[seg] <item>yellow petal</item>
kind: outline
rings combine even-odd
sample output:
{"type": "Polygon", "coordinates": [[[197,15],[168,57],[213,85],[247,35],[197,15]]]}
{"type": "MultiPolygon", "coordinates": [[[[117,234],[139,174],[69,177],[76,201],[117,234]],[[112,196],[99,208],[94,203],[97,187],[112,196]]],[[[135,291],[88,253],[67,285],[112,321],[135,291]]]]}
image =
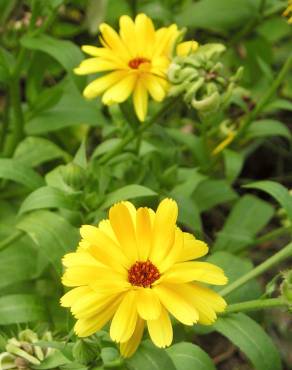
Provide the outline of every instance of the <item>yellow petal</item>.
{"type": "Polygon", "coordinates": [[[82,250],[77,252],[67,254],[63,257],[62,262],[65,267],[80,266],[95,266],[102,267],[102,264],[97,261],[91,254],[82,250]]]}
{"type": "Polygon", "coordinates": [[[152,54],[152,52],[155,40],[155,30],[151,19],[144,14],[138,14],[135,19],[135,32],[139,39],[139,41],[136,46],[137,47],[138,55],[142,55],[147,58],[151,58],[152,54]]]}
{"type": "Polygon", "coordinates": [[[135,329],[137,320],[136,299],[136,293],[134,290],[127,292],[117,310],[115,314],[111,323],[110,330],[110,335],[113,341],[120,342],[124,342],[128,341],[133,334],[135,329]]]}
{"type": "Polygon", "coordinates": [[[194,281],[199,281],[210,284],[219,285],[225,285],[228,281],[225,275],[223,270],[219,267],[207,262],[184,262],[182,263],[178,263],[173,266],[161,277],[161,281],[169,283],[182,283],[194,281]]]}
{"type": "Polygon", "coordinates": [[[164,348],[170,345],[172,341],[173,336],[173,332],[171,322],[168,314],[166,310],[162,307],[160,317],[156,320],[151,320],[147,321],[147,325],[149,334],[151,338],[151,339],[155,345],[161,348],[164,348]]]}
{"type": "Polygon", "coordinates": [[[152,231],[150,215],[148,208],[140,208],[137,210],[136,219],[136,235],[137,241],[138,255],[139,261],[145,261],[148,259],[151,247],[151,237],[152,231]]]}
{"type": "Polygon", "coordinates": [[[98,276],[104,272],[104,268],[100,267],[88,266],[72,266],[67,269],[64,274],[62,278],[62,281],[63,285],[70,287],[86,285],[95,280],[98,276]]]}
{"type": "Polygon", "coordinates": [[[135,25],[133,21],[129,16],[125,15],[124,15],[122,16],[121,16],[119,21],[120,27],[120,36],[127,47],[132,58],[137,56],[137,45],[135,29],[135,25]]]}
{"type": "Polygon", "coordinates": [[[125,75],[129,72],[125,71],[115,71],[110,73],[109,73],[102,77],[98,78],[87,85],[83,92],[83,94],[86,98],[91,99],[96,97],[123,78],[125,77],[125,75]]]}
{"type": "Polygon", "coordinates": [[[197,322],[199,317],[198,313],[195,308],[186,301],[179,295],[180,294],[173,289],[172,290],[172,286],[163,284],[159,284],[153,288],[160,300],[163,306],[179,321],[186,325],[192,325],[197,322]]]}
{"type": "Polygon", "coordinates": [[[182,250],[181,254],[178,259],[178,262],[191,260],[199,258],[207,254],[208,252],[208,248],[207,244],[202,241],[196,239],[192,234],[184,232],[184,246],[182,250]]]}
{"type": "Polygon", "coordinates": [[[82,51],[94,57],[99,57],[107,60],[116,63],[118,69],[118,66],[123,65],[125,69],[126,68],[128,64],[118,55],[111,50],[105,47],[99,48],[101,47],[97,47],[86,45],[85,45],[81,47],[82,51]]]}
{"type": "Polygon", "coordinates": [[[133,101],[136,114],[140,121],[144,121],[147,114],[148,104],[148,97],[147,90],[142,81],[142,78],[139,78],[136,83],[136,84],[133,95],[133,101]]]}
{"type": "Polygon", "coordinates": [[[149,288],[142,288],[137,291],[137,310],[142,319],[147,320],[156,320],[160,316],[161,310],[161,305],[158,297],[153,289],[149,288]]]}
{"type": "Polygon", "coordinates": [[[205,301],[217,312],[224,312],[226,308],[227,304],[225,300],[216,292],[204,286],[197,284],[193,283],[191,284],[190,284],[194,293],[193,295],[196,297],[199,297],[205,301]]]}
{"type": "Polygon", "coordinates": [[[170,59],[167,57],[163,55],[159,55],[159,56],[154,57],[151,62],[151,73],[157,75],[161,77],[160,82],[165,91],[168,87],[168,84],[166,80],[166,75],[168,68],[170,64],[170,59]]]}
{"type": "Polygon", "coordinates": [[[169,252],[163,260],[157,266],[160,272],[161,274],[175,264],[181,254],[184,247],[184,233],[177,227],[176,226],[175,233],[175,239],[173,244],[169,252]]]}
{"type": "MultiPolygon", "coordinates": [[[[82,61],[78,67],[74,69],[74,73],[79,75],[83,75],[100,72],[105,71],[114,70],[118,68],[119,68],[119,64],[118,66],[117,63],[111,61],[105,60],[103,60],[99,58],[90,58],[82,61]]],[[[123,68],[123,64],[120,64],[120,69],[121,68],[123,68]]]]}
{"type": "Polygon", "coordinates": [[[111,105],[111,104],[124,102],[130,95],[133,91],[136,82],[137,76],[136,74],[132,73],[131,73],[115,84],[105,92],[102,98],[102,102],[107,105],[111,105]]]}
{"type": "Polygon", "coordinates": [[[131,288],[132,285],[125,279],[121,279],[120,277],[117,278],[116,279],[114,275],[108,277],[110,278],[106,280],[106,277],[102,276],[97,280],[91,283],[90,284],[90,288],[93,288],[92,289],[100,294],[114,294],[122,292],[127,290],[131,288]]]}
{"type": "Polygon", "coordinates": [[[126,61],[130,59],[130,55],[125,45],[115,30],[108,25],[104,23],[103,23],[99,26],[100,32],[101,30],[102,37],[105,42],[111,50],[113,50],[116,54],[120,55],[121,58],[126,61]]]}
{"type": "Polygon", "coordinates": [[[65,294],[60,300],[61,306],[65,307],[69,307],[73,305],[77,300],[81,299],[84,295],[88,294],[91,290],[89,287],[85,286],[80,286],[82,287],[79,287],[72,289],[65,294]]]}
{"type": "Polygon", "coordinates": [[[178,209],[177,205],[175,201],[170,199],[164,199],[159,205],[156,212],[153,230],[153,236],[152,247],[150,259],[156,266],[162,260],[169,251],[174,241],[175,231],[175,227],[178,213],[178,209]]]}
{"type": "Polygon", "coordinates": [[[148,74],[143,77],[143,81],[149,93],[153,99],[159,102],[163,100],[165,97],[166,93],[160,83],[160,78],[156,76],[149,74],[148,74]]]}
{"type": "Polygon", "coordinates": [[[153,56],[157,56],[162,55],[169,56],[174,42],[178,34],[177,26],[174,24],[166,28],[160,28],[160,29],[156,31],[155,38],[156,39],[154,47],[154,52],[153,56]]]}
{"type": "Polygon", "coordinates": [[[80,233],[84,240],[90,243],[90,247],[87,248],[87,251],[92,255],[99,261],[105,265],[109,266],[122,273],[129,267],[130,263],[118,245],[110,238],[98,228],[90,225],[83,225],[80,229],[80,233]]]}
{"type": "Polygon", "coordinates": [[[120,351],[122,356],[128,358],[126,357],[130,357],[134,354],[138,347],[141,341],[143,334],[145,323],[143,319],[138,318],[137,320],[136,327],[132,336],[129,340],[120,344],[120,351]]]}
{"type": "Polygon", "coordinates": [[[138,258],[136,241],[134,225],[133,224],[131,215],[126,205],[122,202],[116,204],[110,208],[109,214],[109,218],[111,225],[124,253],[133,264],[138,258]]]}
{"type": "Polygon", "coordinates": [[[76,323],[74,327],[74,330],[77,336],[81,337],[85,337],[93,334],[104,327],[107,322],[111,319],[114,314],[116,310],[118,305],[120,304],[121,298],[115,301],[109,305],[105,307],[105,309],[97,315],[95,315],[89,318],[83,319],[79,319],[76,323]]]}
{"type": "Polygon", "coordinates": [[[198,49],[199,45],[196,41],[184,41],[186,42],[179,43],[177,46],[176,51],[177,55],[182,56],[186,56],[193,53],[198,49]]]}

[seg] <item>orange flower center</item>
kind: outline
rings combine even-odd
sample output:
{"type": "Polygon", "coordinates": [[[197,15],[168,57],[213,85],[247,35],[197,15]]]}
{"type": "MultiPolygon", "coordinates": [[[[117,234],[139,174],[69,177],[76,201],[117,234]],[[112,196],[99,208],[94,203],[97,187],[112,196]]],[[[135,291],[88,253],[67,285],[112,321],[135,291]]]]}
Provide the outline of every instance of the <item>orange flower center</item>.
{"type": "Polygon", "coordinates": [[[128,66],[133,69],[138,69],[141,64],[146,63],[150,63],[150,60],[146,58],[140,57],[136,57],[138,58],[135,58],[129,61],[128,66]]]}
{"type": "Polygon", "coordinates": [[[136,286],[145,287],[143,288],[149,287],[160,277],[160,273],[156,266],[151,262],[148,260],[144,262],[142,261],[136,261],[131,267],[128,272],[128,280],[132,285],[136,286]]]}

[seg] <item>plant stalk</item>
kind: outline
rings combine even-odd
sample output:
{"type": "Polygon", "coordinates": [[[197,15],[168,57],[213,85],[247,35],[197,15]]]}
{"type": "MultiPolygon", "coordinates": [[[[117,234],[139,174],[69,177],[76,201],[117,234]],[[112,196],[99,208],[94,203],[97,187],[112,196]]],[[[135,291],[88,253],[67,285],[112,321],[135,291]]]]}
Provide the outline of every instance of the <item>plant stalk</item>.
{"type": "Polygon", "coordinates": [[[224,311],[223,315],[231,313],[239,312],[254,311],[258,310],[274,308],[279,307],[288,307],[288,304],[281,297],[279,298],[275,298],[261,299],[232,304],[227,307],[226,311],[224,311]]]}

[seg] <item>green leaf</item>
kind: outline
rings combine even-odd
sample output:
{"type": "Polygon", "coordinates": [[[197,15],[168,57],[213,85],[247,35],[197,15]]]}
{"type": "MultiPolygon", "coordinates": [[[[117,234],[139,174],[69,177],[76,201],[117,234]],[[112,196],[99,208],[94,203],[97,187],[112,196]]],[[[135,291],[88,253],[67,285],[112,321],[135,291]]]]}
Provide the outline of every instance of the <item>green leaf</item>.
{"type": "Polygon", "coordinates": [[[279,183],[267,180],[265,181],[260,181],[249,184],[244,186],[245,188],[249,188],[261,190],[267,193],[273,197],[286,211],[290,220],[292,220],[292,197],[284,186],[279,183]]]}
{"type": "Polygon", "coordinates": [[[44,303],[38,296],[27,294],[17,294],[13,295],[8,295],[0,298],[0,325],[7,325],[11,324],[24,323],[32,321],[43,321],[47,319],[46,307],[44,303]]]}
{"type": "Polygon", "coordinates": [[[86,141],[87,140],[83,139],[81,144],[79,148],[74,157],[73,162],[74,163],[81,167],[81,168],[86,169],[87,165],[86,147],[86,141]]]}
{"type": "Polygon", "coordinates": [[[250,318],[242,313],[238,313],[219,318],[214,325],[216,330],[225,336],[239,348],[250,360],[256,370],[280,370],[282,369],[280,356],[278,351],[270,338],[261,327],[260,325],[250,318]]]}
{"type": "Polygon", "coordinates": [[[253,242],[255,236],[269,221],[273,215],[273,207],[266,202],[252,195],[246,195],[241,197],[235,205],[229,215],[224,225],[223,229],[219,232],[213,248],[214,251],[222,250],[234,253],[238,252],[253,242]]]}
{"type": "Polygon", "coordinates": [[[88,101],[82,97],[75,84],[71,80],[67,79],[64,83],[64,92],[60,100],[52,107],[47,110],[41,112],[34,116],[30,116],[27,118],[27,122],[25,126],[26,133],[33,136],[55,131],[72,126],[78,126],[85,124],[92,126],[100,126],[107,123],[107,121],[101,112],[99,103],[95,101],[88,101]]]}
{"type": "Polygon", "coordinates": [[[95,149],[92,155],[92,158],[95,158],[100,156],[110,151],[114,148],[120,143],[121,139],[119,138],[111,138],[109,139],[104,141],[99,144],[95,149]]]}
{"type": "Polygon", "coordinates": [[[106,195],[106,197],[104,201],[100,207],[103,209],[105,209],[109,207],[115,203],[120,201],[138,198],[143,197],[152,197],[157,195],[157,193],[150,189],[144,186],[140,185],[132,184],[133,185],[128,185],[121,188],[106,195]]]}
{"type": "Polygon", "coordinates": [[[68,154],[61,149],[54,143],[46,139],[38,137],[26,137],[18,146],[14,154],[14,158],[20,163],[25,164],[23,165],[34,167],[46,162],[59,158],[67,158],[68,154]]]}
{"type": "Polygon", "coordinates": [[[34,170],[15,159],[8,159],[0,159],[0,178],[1,178],[17,182],[31,189],[37,188],[43,185],[44,181],[41,176],[37,174],[34,170]]]}
{"type": "Polygon", "coordinates": [[[175,344],[166,350],[167,354],[169,355],[173,362],[177,370],[216,370],[213,362],[206,352],[202,350],[199,346],[190,343],[182,342],[181,343],[175,344]]]}
{"type": "Polygon", "coordinates": [[[45,186],[35,190],[35,191],[29,194],[27,198],[23,202],[20,208],[19,213],[21,214],[30,211],[38,209],[51,208],[57,208],[74,209],[74,196],[67,194],[60,189],[47,186],[45,186]]]}
{"type": "Polygon", "coordinates": [[[79,48],[72,42],[67,40],[59,40],[45,34],[31,35],[27,34],[21,38],[21,45],[29,49],[34,50],[38,50],[48,54],[56,60],[69,72],[70,72],[83,60],[83,55],[79,48]]]}
{"type": "Polygon", "coordinates": [[[257,0],[212,0],[203,0],[195,3],[190,2],[190,5],[186,6],[182,13],[179,14],[176,18],[176,22],[181,26],[193,27],[214,30],[224,31],[237,28],[246,24],[247,22],[256,17],[259,1],[257,0]]]}
{"type": "Polygon", "coordinates": [[[61,274],[62,269],[61,262],[62,257],[67,253],[75,249],[79,238],[77,230],[59,215],[48,211],[35,211],[23,217],[17,225],[18,229],[22,230],[28,234],[39,248],[40,252],[50,261],[58,273],[61,274]]]}
{"type": "MultiPolygon", "coordinates": [[[[51,354],[46,358],[44,359],[40,365],[38,365],[34,366],[34,369],[44,370],[47,369],[52,369],[56,368],[65,364],[69,364],[71,361],[66,357],[59,351],[57,350],[51,354]]],[[[50,346],[46,347],[49,348],[49,347],[50,346]]]]}
{"type": "Polygon", "coordinates": [[[236,180],[240,173],[244,164],[244,156],[239,152],[234,151],[230,149],[225,149],[223,152],[225,168],[225,172],[226,178],[228,182],[232,183],[236,180]]]}
{"type": "Polygon", "coordinates": [[[167,354],[165,350],[156,347],[149,341],[144,341],[140,346],[134,355],[134,356],[126,360],[127,367],[131,370],[160,370],[165,369],[170,370],[174,370],[176,369],[168,354],[167,354]]]}
{"type": "Polygon", "coordinates": [[[226,181],[222,180],[213,180],[209,179],[200,183],[196,189],[193,198],[200,211],[203,212],[208,210],[216,206],[233,200],[237,198],[237,194],[230,186],[226,181]]]}
{"type": "MultiPolygon", "coordinates": [[[[228,278],[228,284],[224,288],[233,282],[253,269],[254,267],[252,263],[249,259],[233,255],[227,252],[216,252],[207,258],[207,261],[214,264],[219,266],[223,269],[225,273],[228,278]]],[[[259,298],[262,293],[260,286],[256,279],[252,279],[241,287],[230,293],[226,298],[228,303],[232,303],[246,301],[255,299],[259,298]]],[[[220,291],[223,287],[213,287],[214,290],[220,291]]]]}
{"type": "Polygon", "coordinates": [[[246,133],[246,138],[250,139],[254,138],[269,137],[278,136],[282,136],[290,140],[291,138],[291,134],[288,128],[286,125],[279,121],[270,119],[262,119],[264,120],[259,120],[251,123],[246,133]]]}

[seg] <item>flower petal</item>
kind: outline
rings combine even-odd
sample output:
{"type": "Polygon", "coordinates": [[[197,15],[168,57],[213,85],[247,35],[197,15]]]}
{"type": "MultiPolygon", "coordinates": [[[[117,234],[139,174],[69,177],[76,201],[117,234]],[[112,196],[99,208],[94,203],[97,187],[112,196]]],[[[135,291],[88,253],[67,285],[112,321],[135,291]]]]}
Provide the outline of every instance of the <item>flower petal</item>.
{"type": "Polygon", "coordinates": [[[194,281],[199,281],[210,284],[219,285],[225,285],[228,281],[225,275],[223,270],[219,267],[210,263],[206,262],[184,262],[182,263],[178,263],[173,266],[161,277],[161,281],[169,283],[176,283],[176,284],[194,281]]]}
{"type": "Polygon", "coordinates": [[[192,40],[190,41],[186,41],[178,44],[176,48],[176,52],[178,56],[186,56],[190,54],[195,52],[198,48],[199,46],[198,42],[192,40]]]}
{"type": "Polygon", "coordinates": [[[103,40],[104,40],[108,47],[121,57],[123,60],[127,61],[130,59],[130,55],[125,45],[119,36],[113,28],[108,25],[104,23],[102,23],[99,27],[100,30],[102,35],[103,40]]]}
{"type": "Polygon", "coordinates": [[[90,58],[82,61],[78,67],[74,69],[74,73],[79,75],[83,75],[100,72],[118,69],[119,68],[123,68],[122,64],[118,65],[115,62],[101,59],[102,58],[90,58]]]}
{"type": "Polygon", "coordinates": [[[199,258],[207,254],[208,252],[208,247],[206,243],[202,241],[196,239],[192,234],[184,232],[184,246],[180,255],[178,259],[178,262],[191,260],[199,258]]]}
{"type": "Polygon", "coordinates": [[[89,287],[85,286],[81,286],[70,290],[65,295],[64,294],[60,300],[61,306],[64,307],[70,307],[77,301],[90,292],[91,292],[91,289],[89,287]]]}
{"type": "Polygon", "coordinates": [[[161,306],[160,301],[154,290],[150,288],[142,288],[137,291],[137,310],[142,319],[147,320],[156,320],[160,316],[161,310],[161,306]]]}
{"type": "Polygon", "coordinates": [[[160,78],[156,76],[149,74],[148,74],[143,77],[143,81],[149,93],[154,100],[160,102],[165,98],[166,92],[163,88],[160,83],[160,78]]]}
{"type": "Polygon", "coordinates": [[[118,71],[120,70],[106,74],[106,75],[99,78],[98,78],[87,85],[83,92],[83,94],[86,98],[91,99],[96,97],[102,93],[104,91],[125,77],[125,75],[129,72],[125,71],[118,71]]]}
{"type": "Polygon", "coordinates": [[[171,285],[159,284],[152,289],[155,291],[164,307],[179,321],[186,325],[192,325],[197,322],[199,317],[198,313],[195,308],[186,301],[173,289],[171,285]]]}
{"type": "Polygon", "coordinates": [[[163,260],[157,266],[160,272],[161,273],[162,273],[168,269],[176,263],[178,258],[181,254],[184,247],[184,233],[177,227],[176,226],[175,233],[175,239],[173,244],[169,252],[163,260]]]}
{"type": "Polygon", "coordinates": [[[148,320],[147,323],[148,331],[151,338],[154,344],[160,348],[164,348],[170,345],[172,341],[173,336],[173,332],[171,322],[168,314],[166,310],[162,307],[160,317],[156,320],[148,320]]]}
{"type": "Polygon", "coordinates": [[[87,266],[74,266],[67,268],[62,278],[62,284],[69,287],[79,286],[86,285],[93,281],[104,272],[105,268],[101,267],[87,266]]]}
{"type": "Polygon", "coordinates": [[[124,342],[128,341],[133,334],[136,326],[138,316],[136,306],[136,291],[132,290],[127,292],[117,310],[115,314],[111,323],[110,330],[110,335],[113,341],[120,342],[124,342]]]}
{"type": "Polygon", "coordinates": [[[102,102],[107,105],[111,105],[111,104],[124,102],[130,95],[133,91],[136,82],[137,76],[135,73],[130,73],[130,74],[126,76],[121,80],[115,84],[105,92],[102,98],[102,102]]]}
{"type": "Polygon", "coordinates": [[[136,235],[137,241],[138,255],[139,261],[145,261],[148,259],[151,248],[151,238],[152,230],[150,214],[148,208],[140,208],[137,210],[136,217],[136,235]]]}
{"type": "Polygon", "coordinates": [[[134,354],[138,347],[140,343],[142,338],[145,325],[145,321],[139,318],[138,317],[135,329],[133,334],[129,340],[120,344],[120,351],[122,356],[125,357],[130,357],[134,354]]]}
{"type": "Polygon", "coordinates": [[[133,95],[133,100],[135,111],[139,120],[143,122],[144,121],[147,114],[148,104],[148,97],[147,90],[142,81],[141,75],[140,78],[137,80],[133,95]]]}
{"type": "Polygon", "coordinates": [[[132,58],[136,57],[137,53],[137,43],[136,38],[135,25],[133,21],[129,16],[125,15],[124,15],[122,16],[121,16],[119,21],[120,27],[120,36],[127,47],[132,58]]]}
{"type": "Polygon", "coordinates": [[[154,44],[155,40],[155,30],[151,19],[144,14],[138,14],[135,19],[135,32],[139,39],[139,41],[136,45],[138,55],[142,55],[146,57],[147,58],[151,58],[154,44]]]}

